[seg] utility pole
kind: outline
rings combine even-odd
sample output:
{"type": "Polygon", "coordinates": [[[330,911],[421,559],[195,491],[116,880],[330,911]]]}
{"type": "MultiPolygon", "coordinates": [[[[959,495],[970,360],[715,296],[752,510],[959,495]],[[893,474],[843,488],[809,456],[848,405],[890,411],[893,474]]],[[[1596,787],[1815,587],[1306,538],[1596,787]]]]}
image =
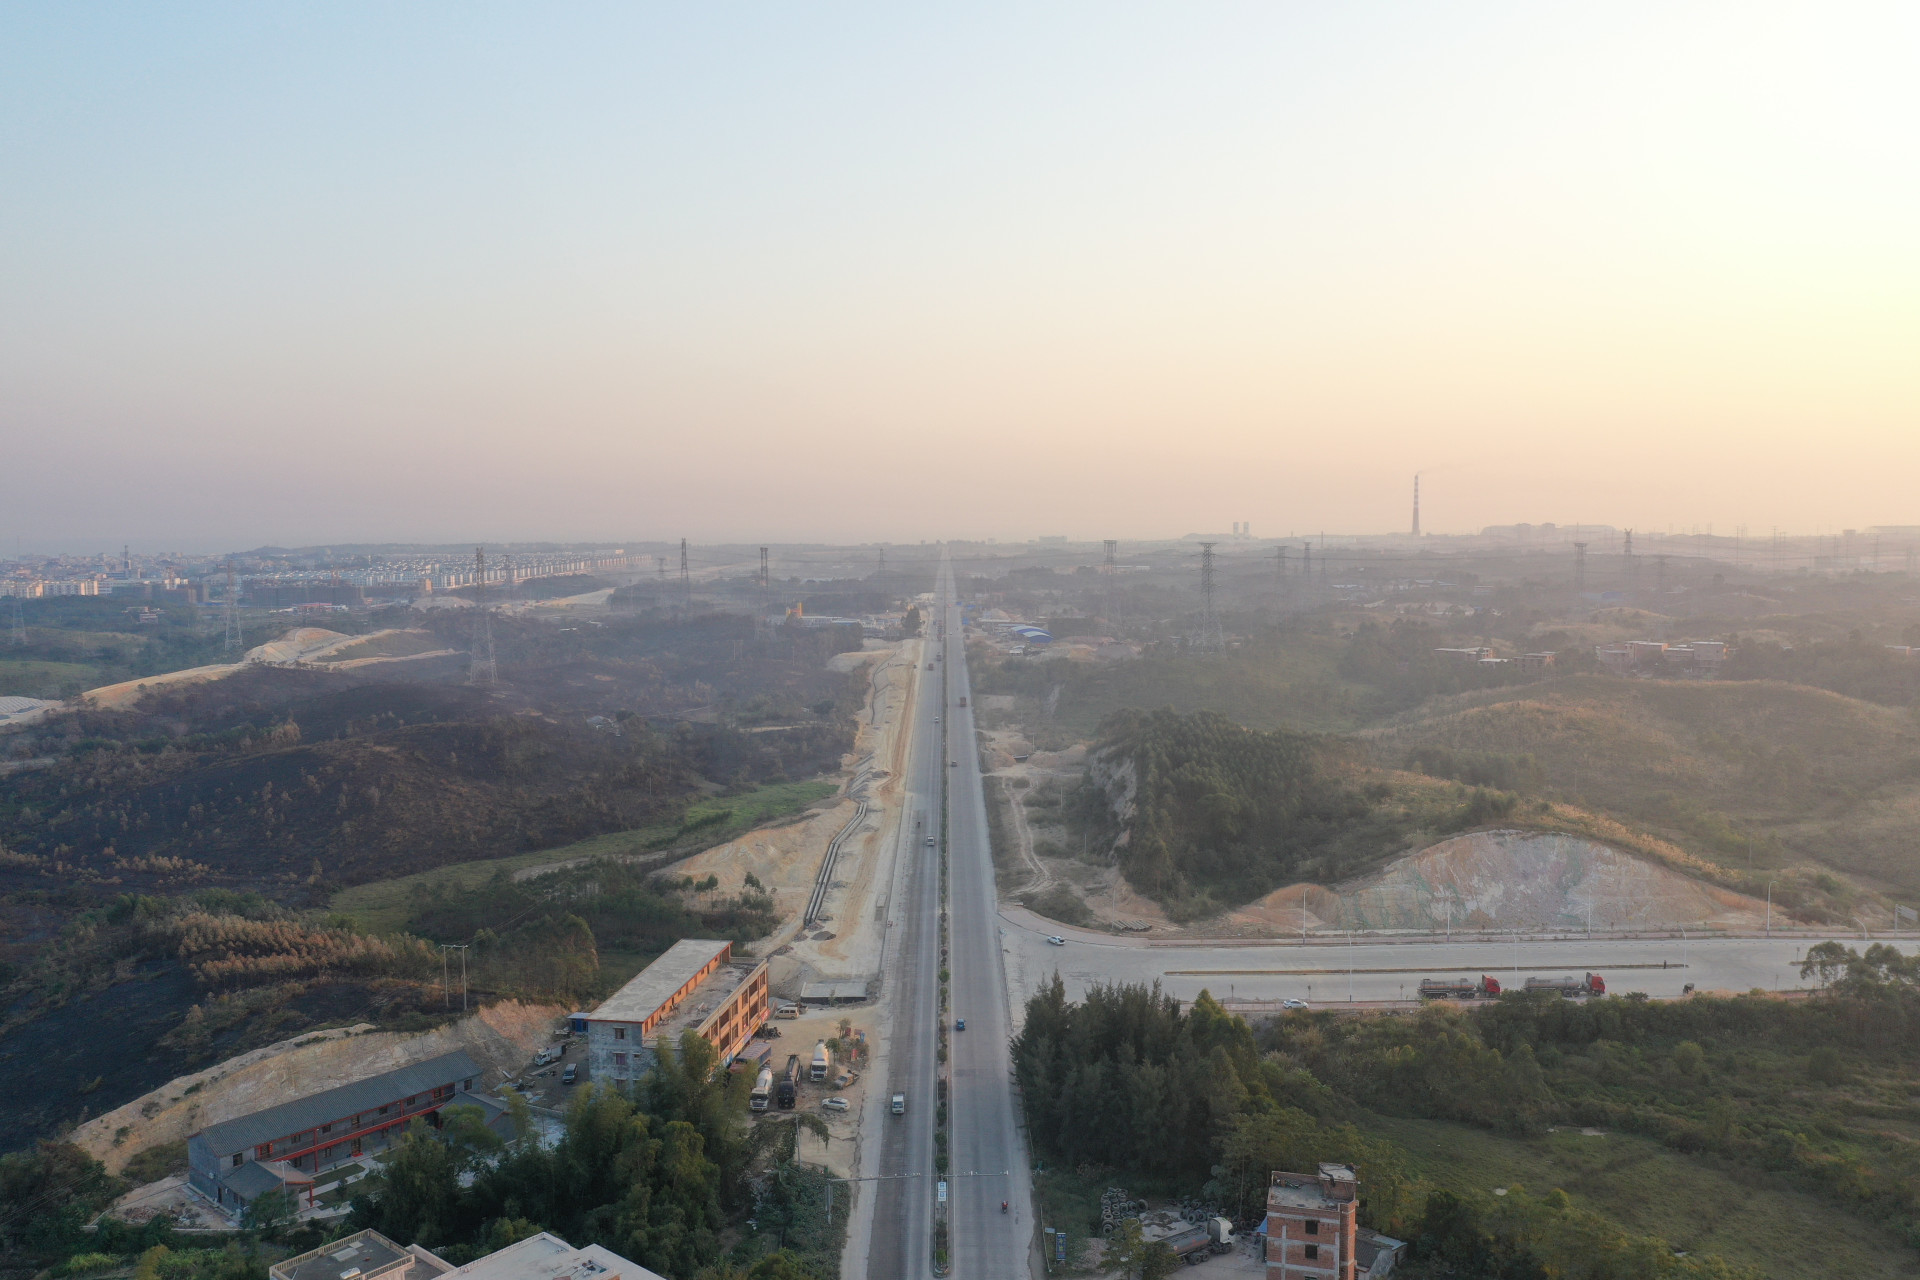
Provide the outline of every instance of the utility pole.
{"type": "Polygon", "coordinates": [[[450,1009],[450,982],[448,970],[448,952],[456,950],[460,952],[462,961],[462,1013],[468,1012],[468,989],[466,955],[469,944],[439,944],[443,955],[443,1001],[446,1008],[450,1009]]]}
{"type": "Polygon", "coordinates": [[[1576,594],[1584,594],[1586,587],[1586,555],[1589,544],[1583,541],[1572,543],[1575,551],[1575,586],[1576,594]]]}
{"type": "Polygon", "coordinates": [[[1214,597],[1215,581],[1214,548],[1217,544],[1212,542],[1201,542],[1201,587],[1203,596],[1202,647],[1209,649],[1219,649],[1224,646],[1220,625],[1215,612],[1214,597]]]}

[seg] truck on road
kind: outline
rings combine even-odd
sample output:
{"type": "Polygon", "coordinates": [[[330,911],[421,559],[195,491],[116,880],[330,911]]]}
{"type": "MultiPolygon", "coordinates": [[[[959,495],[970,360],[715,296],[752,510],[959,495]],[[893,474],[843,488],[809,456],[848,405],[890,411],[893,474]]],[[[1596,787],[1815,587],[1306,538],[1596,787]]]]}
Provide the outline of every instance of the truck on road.
{"type": "Polygon", "coordinates": [[[1578,998],[1605,995],[1606,985],[1603,976],[1589,972],[1582,978],[1576,978],[1571,975],[1551,978],[1529,977],[1524,985],[1527,992],[1552,992],[1567,998],[1578,998]]]}
{"type": "Polygon", "coordinates": [[[799,1054],[791,1054],[788,1059],[783,1074],[777,1083],[775,1096],[778,1109],[793,1109],[795,1106],[800,1068],[799,1054]]]}
{"type": "Polygon", "coordinates": [[[1422,1000],[1455,999],[1467,1000],[1496,998],[1502,993],[1499,981],[1484,973],[1477,982],[1467,978],[1424,978],[1419,985],[1418,993],[1422,1000]]]}
{"type": "Polygon", "coordinates": [[[1208,1260],[1213,1254],[1225,1254],[1232,1250],[1236,1239],[1228,1219],[1214,1216],[1163,1237],[1162,1241],[1175,1255],[1190,1265],[1197,1265],[1208,1260]]]}
{"type": "Polygon", "coordinates": [[[750,1110],[754,1112],[763,1112],[768,1109],[773,1089],[773,1073],[770,1066],[762,1066],[758,1072],[750,1098],[750,1110]]]}

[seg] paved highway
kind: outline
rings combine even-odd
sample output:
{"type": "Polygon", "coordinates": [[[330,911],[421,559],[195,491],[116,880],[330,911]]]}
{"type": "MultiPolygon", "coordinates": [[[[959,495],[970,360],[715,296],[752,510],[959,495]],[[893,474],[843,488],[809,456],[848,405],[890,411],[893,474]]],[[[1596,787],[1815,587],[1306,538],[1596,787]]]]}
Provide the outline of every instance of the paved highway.
{"type": "MultiPolygon", "coordinates": [[[[869,1184],[853,1226],[868,1231],[866,1276],[871,1280],[905,1280],[930,1274],[934,1189],[933,1173],[939,950],[937,849],[927,845],[928,836],[937,836],[946,758],[941,734],[942,673],[922,668],[910,714],[906,798],[886,919],[890,921],[883,978],[892,1021],[881,1032],[891,1038],[884,1088],[872,1090],[862,1122],[864,1133],[880,1135],[877,1167],[864,1171],[881,1179],[869,1184]],[[908,1095],[906,1115],[892,1116],[887,1103],[893,1091],[908,1095]]],[[[938,650],[930,638],[924,652],[930,662],[938,650]]]]}
{"type": "Polygon", "coordinates": [[[1029,1171],[1015,1117],[1011,1077],[1008,990],[987,821],[960,616],[953,602],[951,564],[944,565],[938,589],[945,626],[949,778],[948,827],[950,866],[952,1017],[966,1019],[968,1029],[951,1034],[951,1160],[956,1176],[951,1182],[951,1244],[954,1275],[969,1280],[1025,1280],[1033,1229],[1029,1171]]]}
{"type": "Polygon", "coordinates": [[[1703,990],[1795,989],[1804,986],[1797,965],[1811,939],[1749,938],[1564,939],[1512,942],[1491,941],[1317,942],[1237,946],[1139,945],[1137,941],[1112,940],[1056,925],[1049,927],[1069,939],[1063,948],[1046,943],[1048,928],[1012,919],[1003,921],[1015,994],[1022,999],[1059,971],[1072,998],[1095,982],[1160,982],[1169,994],[1189,1000],[1205,989],[1223,1000],[1307,999],[1317,1007],[1334,1007],[1347,1002],[1412,998],[1421,977],[1489,974],[1507,985],[1529,977],[1600,972],[1613,993],[1643,991],[1655,997],[1679,996],[1688,982],[1703,990]]]}

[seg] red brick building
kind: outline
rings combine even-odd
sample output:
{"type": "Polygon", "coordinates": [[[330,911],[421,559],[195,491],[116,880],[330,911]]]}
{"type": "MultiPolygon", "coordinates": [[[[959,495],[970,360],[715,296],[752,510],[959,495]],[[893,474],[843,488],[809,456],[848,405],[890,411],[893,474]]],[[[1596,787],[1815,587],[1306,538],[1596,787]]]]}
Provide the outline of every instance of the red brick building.
{"type": "Polygon", "coordinates": [[[1357,1182],[1351,1166],[1321,1163],[1315,1175],[1277,1171],[1270,1176],[1266,1224],[1266,1280],[1356,1280],[1357,1182]]]}

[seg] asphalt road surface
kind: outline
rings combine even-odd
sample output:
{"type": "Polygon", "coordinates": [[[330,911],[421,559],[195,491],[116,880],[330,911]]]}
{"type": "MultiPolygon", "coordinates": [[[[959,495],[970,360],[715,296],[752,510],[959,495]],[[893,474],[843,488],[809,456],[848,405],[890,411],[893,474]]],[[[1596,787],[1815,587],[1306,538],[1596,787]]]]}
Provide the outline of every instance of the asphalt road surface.
{"type": "Polygon", "coordinates": [[[1015,1117],[1011,1075],[1008,992],[984,797],[960,619],[953,605],[951,567],[944,566],[938,589],[946,626],[947,726],[950,788],[948,805],[950,873],[952,1017],[966,1019],[967,1029],[951,1034],[951,1130],[950,1233],[953,1274],[966,1280],[1025,1280],[1033,1231],[1030,1175],[1015,1117]]]}
{"type": "MultiPolygon", "coordinates": [[[[867,1184],[874,1196],[866,1258],[868,1280],[901,1280],[930,1274],[934,1190],[935,1038],[938,1021],[939,930],[937,849],[926,845],[927,836],[938,836],[945,755],[942,738],[943,672],[921,670],[911,714],[905,816],[899,827],[896,875],[886,915],[891,924],[885,950],[885,982],[892,987],[892,1023],[881,1032],[892,1037],[885,1089],[871,1097],[862,1128],[879,1136],[878,1181],[867,1184]],[[887,1098],[896,1091],[908,1095],[905,1116],[891,1115],[887,1098]]],[[[930,661],[938,649],[930,642],[924,649],[930,661]]]]}
{"type": "MultiPolygon", "coordinates": [[[[1064,947],[1047,944],[1045,931],[1003,920],[1015,993],[1022,999],[1059,972],[1072,999],[1096,982],[1160,982],[1168,993],[1186,1001],[1205,989],[1221,1000],[1307,999],[1316,1007],[1336,1007],[1347,1002],[1413,998],[1421,978],[1491,975],[1505,985],[1519,985],[1528,978],[1599,972],[1613,994],[1641,991],[1655,997],[1678,997],[1688,982],[1703,991],[1791,990],[1812,984],[1799,979],[1798,960],[1815,938],[1654,938],[1444,942],[1419,940],[1380,942],[1327,940],[1244,946],[1137,945],[1054,926],[1068,941],[1064,947]]],[[[1864,945],[1855,934],[1849,945],[1864,945]]]]}

